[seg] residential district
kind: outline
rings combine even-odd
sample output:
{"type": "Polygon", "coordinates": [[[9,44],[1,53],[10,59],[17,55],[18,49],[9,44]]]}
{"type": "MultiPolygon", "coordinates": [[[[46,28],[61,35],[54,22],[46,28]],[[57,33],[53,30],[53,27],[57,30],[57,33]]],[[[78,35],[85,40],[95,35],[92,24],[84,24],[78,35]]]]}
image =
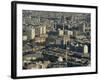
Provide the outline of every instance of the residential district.
{"type": "Polygon", "coordinates": [[[23,54],[23,69],[40,69],[53,68],[57,68],[74,67],[79,67],[90,66],[91,64],[91,31],[90,16],[92,16],[88,13],[78,13],[62,12],[36,11],[27,10],[23,10],[23,25],[23,36],[22,34],[23,51],[22,56],[23,54]]]}

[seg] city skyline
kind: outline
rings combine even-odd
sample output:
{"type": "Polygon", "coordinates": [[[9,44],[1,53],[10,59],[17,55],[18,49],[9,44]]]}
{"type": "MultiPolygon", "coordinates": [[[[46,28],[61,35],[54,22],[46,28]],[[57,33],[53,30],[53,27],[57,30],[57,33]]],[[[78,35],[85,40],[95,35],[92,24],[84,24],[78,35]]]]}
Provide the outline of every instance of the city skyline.
{"type": "Polygon", "coordinates": [[[80,13],[64,12],[42,11],[24,10],[23,9],[22,15],[23,13],[23,42],[23,69],[31,69],[38,68],[36,69],[47,68],[52,68],[69,67],[73,67],[90,66],[91,64],[91,14],[87,13],[80,13]]]}

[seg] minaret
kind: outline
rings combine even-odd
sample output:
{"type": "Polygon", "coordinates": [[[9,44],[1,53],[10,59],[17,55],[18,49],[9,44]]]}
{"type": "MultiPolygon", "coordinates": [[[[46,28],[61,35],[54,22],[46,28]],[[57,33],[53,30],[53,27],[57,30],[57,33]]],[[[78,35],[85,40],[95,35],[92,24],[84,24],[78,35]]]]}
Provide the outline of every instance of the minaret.
{"type": "Polygon", "coordinates": [[[63,15],[61,18],[60,24],[61,23],[63,27],[63,31],[64,29],[64,21],[65,19],[63,15]]]}
{"type": "MultiPolygon", "coordinates": [[[[67,53],[68,53],[66,48],[65,58],[67,62],[67,59],[68,59],[67,53]]],[[[66,47],[67,48],[67,47],[66,47]]]]}

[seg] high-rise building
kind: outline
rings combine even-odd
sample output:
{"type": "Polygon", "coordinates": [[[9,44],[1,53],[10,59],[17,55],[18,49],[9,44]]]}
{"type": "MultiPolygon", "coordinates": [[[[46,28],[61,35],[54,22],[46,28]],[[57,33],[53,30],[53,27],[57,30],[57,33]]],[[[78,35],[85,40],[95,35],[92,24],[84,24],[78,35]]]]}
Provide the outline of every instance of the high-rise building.
{"type": "Polygon", "coordinates": [[[74,34],[73,31],[69,30],[66,30],[64,31],[65,35],[70,36],[74,34]]]}
{"type": "Polygon", "coordinates": [[[40,27],[40,34],[44,33],[42,31],[42,27],[40,27]]]}
{"type": "Polygon", "coordinates": [[[65,35],[64,37],[63,35],[63,43],[64,45],[67,44],[67,43],[70,39],[70,37],[65,35]]]}
{"type": "Polygon", "coordinates": [[[39,27],[40,31],[39,29],[40,32],[40,36],[42,34],[46,34],[46,26],[41,26],[39,27]]]}
{"type": "Polygon", "coordinates": [[[58,60],[59,62],[63,62],[63,58],[60,56],[59,55],[58,60]]]}
{"type": "Polygon", "coordinates": [[[79,31],[75,30],[73,32],[73,36],[76,37],[79,35],[79,31]]]}
{"type": "Polygon", "coordinates": [[[69,30],[68,31],[68,36],[69,36],[73,35],[73,31],[69,30]]]}
{"type": "Polygon", "coordinates": [[[83,23],[83,32],[85,32],[85,29],[86,25],[87,24],[83,23]]]}
{"type": "Polygon", "coordinates": [[[36,37],[35,40],[36,43],[41,43],[45,42],[46,38],[44,37],[36,37]]]}
{"type": "Polygon", "coordinates": [[[27,38],[28,40],[36,38],[35,37],[35,28],[29,28],[26,32],[27,38]]]}
{"type": "Polygon", "coordinates": [[[63,36],[64,34],[64,30],[58,29],[59,35],[59,36],[63,36]]]}
{"type": "Polygon", "coordinates": [[[57,38],[55,42],[57,45],[61,45],[62,41],[62,38],[57,38]]]}
{"type": "Polygon", "coordinates": [[[84,55],[88,54],[88,46],[86,45],[84,45],[84,49],[83,52],[84,50],[84,55]]]}
{"type": "Polygon", "coordinates": [[[24,42],[25,41],[27,40],[27,36],[25,34],[23,37],[24,42]]]}
{"type": "Polygon", "coordinates": [[[35,29],[31,29],[31,39],[34,39],[35,37],[35,29]]]}
{"type": "Polygon", "coordinates": [[[42,29],[42,33],[45,34],[46,34],[46,26],[43,26],[42,29]]]}
{"type": "Polygon", "coordinates": [[[35,32],[36,36],[38,36],[46,34],[46,26],[44,25],[45,26],[39,25],[41,26],[36,26],[35,28],[35,32]]]}
{"type": "Polygon", "coordinates": [[[86,23],[85,25],[85,23],[81,23],[79,26],[79,31],[81,32],[85,32],[86,23]]]}

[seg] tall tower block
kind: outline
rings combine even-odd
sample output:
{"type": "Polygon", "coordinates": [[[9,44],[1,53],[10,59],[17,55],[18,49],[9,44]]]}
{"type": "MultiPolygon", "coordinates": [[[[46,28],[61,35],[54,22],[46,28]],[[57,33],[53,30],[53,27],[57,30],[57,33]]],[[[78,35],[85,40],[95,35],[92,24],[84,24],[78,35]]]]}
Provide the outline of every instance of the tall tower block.
{"type": "Polygon", "coordinates": [[[31,39],[34,39],[35,37],[35,29],[32,29],[31,32],[31,39]]]}

